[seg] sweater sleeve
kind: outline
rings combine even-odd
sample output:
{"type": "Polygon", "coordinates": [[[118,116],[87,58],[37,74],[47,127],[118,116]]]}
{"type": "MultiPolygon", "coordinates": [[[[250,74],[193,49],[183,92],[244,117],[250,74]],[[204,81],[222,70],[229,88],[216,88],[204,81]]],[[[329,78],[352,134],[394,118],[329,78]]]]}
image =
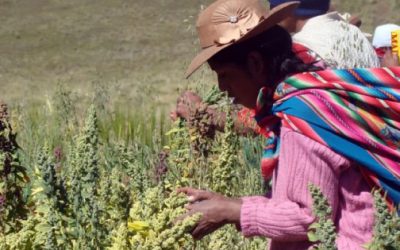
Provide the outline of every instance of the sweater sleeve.
{"type": "Polygon", "coordinates": [[[348,160],[337,154],[327,147],[319,143],[314,141],[303,135],[288,129],[282,128],[281,135],[281,147],[278,167],[274,171],[274,181],[272,198],[268,198],[261,196],[243,197],[242,202],[240,224],[242,233],[246,236],[264,236],[279,241],[291,241],[306,240],[308,228],[315,218],[312,214],[312,200],[308,190],[308,184],[312,183],[318,186],[327,198],[333,210],[333,218],[338,206],[338,194],[339,176],[342,168],[349,165],[348,160]]]}

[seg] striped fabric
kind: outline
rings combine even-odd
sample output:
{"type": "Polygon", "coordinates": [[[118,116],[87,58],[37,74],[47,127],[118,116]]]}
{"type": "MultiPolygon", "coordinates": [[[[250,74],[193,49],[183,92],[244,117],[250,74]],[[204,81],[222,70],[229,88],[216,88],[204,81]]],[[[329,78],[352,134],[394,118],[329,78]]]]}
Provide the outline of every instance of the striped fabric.
{"type": "Polygon", "coordinates": [[[267,140],[261,165],[263,177],[269,179],[279,157],[279,129],[281,125],[303,134],[335,151],[360,165],[364,176],[370,184],[377,186],[386,191],[391,201],[397,206],[400,202],[400,67],[392,68],[357,69],[347,70],[328,70],[298,74],[287,79],[278,85],[275,93],[269,93],[267,87],[261,90],[258,98],[255,118],[260,126],[266,130],[267,140]],[[273,103],[267,101],[272,99],[273,94],[273,103]]]}

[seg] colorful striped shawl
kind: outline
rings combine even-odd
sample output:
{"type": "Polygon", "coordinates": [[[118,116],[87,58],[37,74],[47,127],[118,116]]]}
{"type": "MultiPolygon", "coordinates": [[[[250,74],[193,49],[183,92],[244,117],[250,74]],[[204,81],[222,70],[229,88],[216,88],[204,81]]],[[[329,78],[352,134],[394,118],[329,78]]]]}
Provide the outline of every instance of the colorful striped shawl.
{"type": "Polygon", "coordinates": [[[397,206],[400,202],[400,67],[393,68],[360,69],[344,70],[328,70],[298,74],[287,79],[278,85],[273,97],[273,104],[269,103],[271,96],[266,88],[262,89],[258,99],[255,117],[260,127],[266,130],[267,141],[262,161],[262,173],[265,179],[270,177],[279,157],[279,129],[281,125],[303,134],[320,143],[327,146],[360,166],[363,174],[367,179],[369,183],[382,188],[397,206]]]}

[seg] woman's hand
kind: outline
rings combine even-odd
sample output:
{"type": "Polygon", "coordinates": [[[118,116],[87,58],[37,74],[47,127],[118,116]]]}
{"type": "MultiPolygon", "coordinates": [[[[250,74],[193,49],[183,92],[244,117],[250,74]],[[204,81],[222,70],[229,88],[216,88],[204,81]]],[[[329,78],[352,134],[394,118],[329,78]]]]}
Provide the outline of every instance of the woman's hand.
{"type": "Polygon", "coordinates": [[[226,224],[230,223],[239,224],[240,220],[240,212],[242,201],[239,199],[229,198],[219,194],[207,191],[190,188],[182,188],[177,191],[187,194],[190,202],[187,206],[188,212],[185,216],[189,216],[197,213],[201,213],[202,217],[192,232],[192,236],[196,239],[200,239],[206,235],[211,233],[226,224]]]}
{"type": "Polygon", "coordinates": [[[188,119],[190,115],[195,109],[197,107],[201,104],[202,100],[202,98],[193,92],[189,91],[185,91],[177,100],[177,104],[175,110],[170,113],[170,118],[174,121],[178,118],[182,118],[186,120],[188,119]]]}

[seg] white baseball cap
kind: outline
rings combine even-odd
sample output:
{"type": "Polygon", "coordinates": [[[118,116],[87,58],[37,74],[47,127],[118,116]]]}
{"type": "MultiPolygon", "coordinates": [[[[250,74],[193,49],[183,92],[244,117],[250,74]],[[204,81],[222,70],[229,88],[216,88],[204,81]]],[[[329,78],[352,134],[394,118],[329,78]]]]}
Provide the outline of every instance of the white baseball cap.
{"type": "Polygon", "coordinates": [[[375,48],[390,47],[392,47],[391,42],[391,32],[396,30],[400,30],[400,26],[393,24],[385,24],[383,25],[377,26],[374,32],[372,44],[375,48]]]}

